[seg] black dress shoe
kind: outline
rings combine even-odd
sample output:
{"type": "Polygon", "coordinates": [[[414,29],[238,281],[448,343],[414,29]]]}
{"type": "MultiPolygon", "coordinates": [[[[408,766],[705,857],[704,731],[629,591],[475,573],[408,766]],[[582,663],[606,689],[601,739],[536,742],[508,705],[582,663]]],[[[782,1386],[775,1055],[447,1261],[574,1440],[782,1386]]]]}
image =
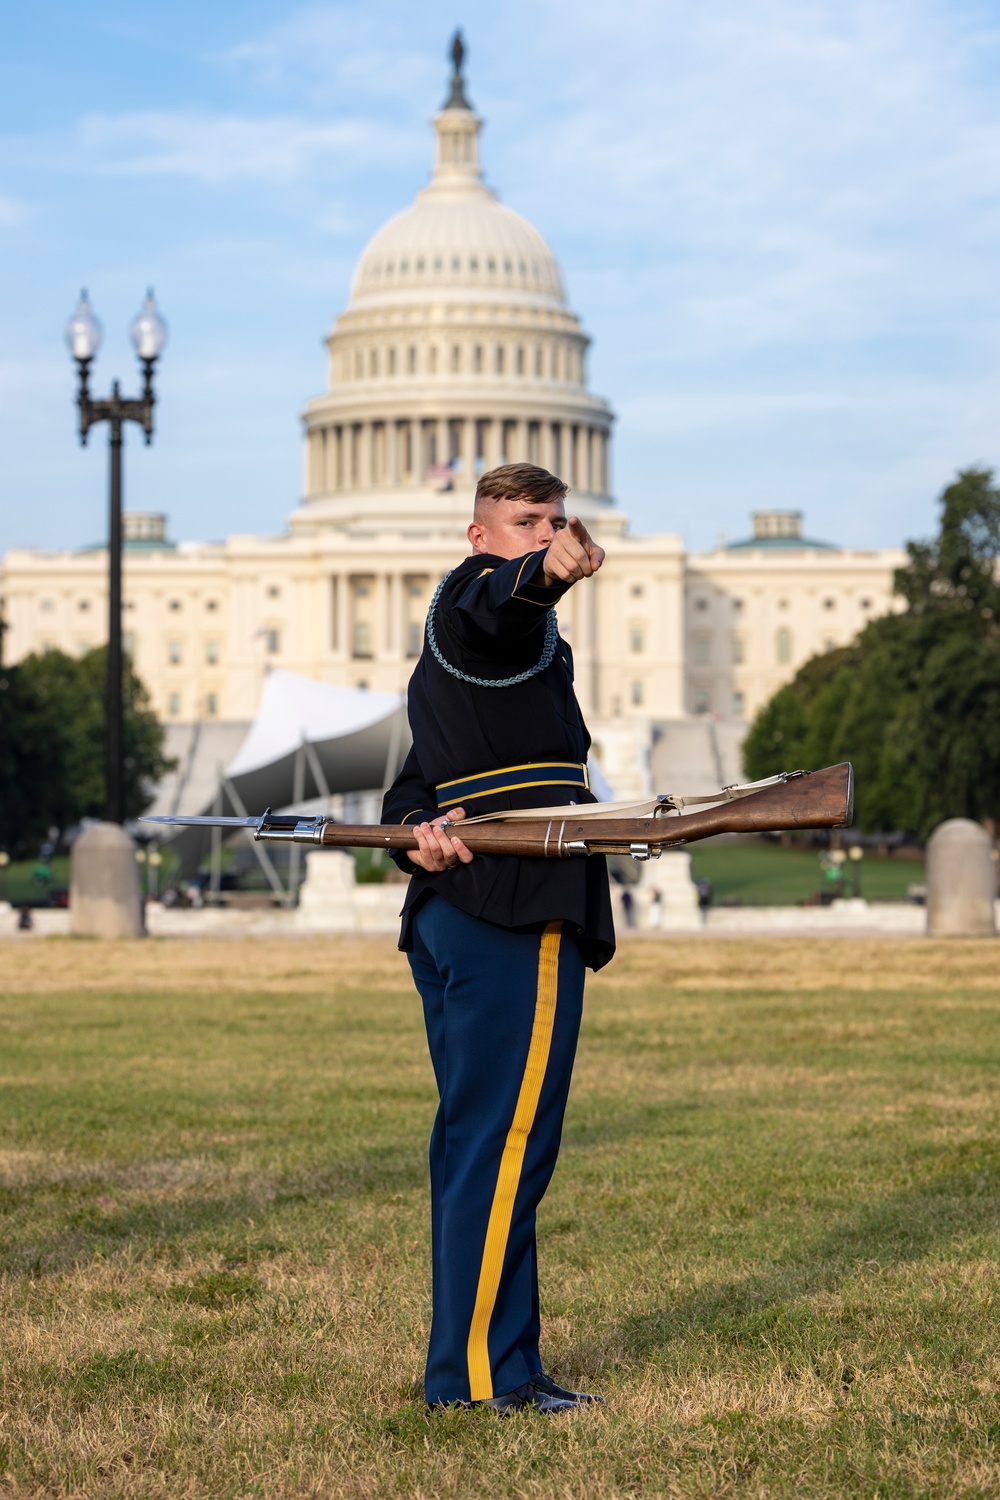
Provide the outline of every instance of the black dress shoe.
{"type": "Polygon", "coordinates": [[[491,1408],[505,1415],[530,1408],[545,1415],[553,1415],[574,1409],[579,1403],[574,1399],[551,1393],[537,1385],[534,1378],[525,1384],[504,1395],[472,1402],[473,1406],[483,1406],[491,1408]]]}
{"type": "Polygon", "coordinates": [[[531,1377],[528,1384],[546,1396],[575,1405],[594,1404],[606,1404],[605,1399],[597,1395],[589,1393],[575,1392],[562,1387],[544,1372],[540,1371],[531,1377]]]}

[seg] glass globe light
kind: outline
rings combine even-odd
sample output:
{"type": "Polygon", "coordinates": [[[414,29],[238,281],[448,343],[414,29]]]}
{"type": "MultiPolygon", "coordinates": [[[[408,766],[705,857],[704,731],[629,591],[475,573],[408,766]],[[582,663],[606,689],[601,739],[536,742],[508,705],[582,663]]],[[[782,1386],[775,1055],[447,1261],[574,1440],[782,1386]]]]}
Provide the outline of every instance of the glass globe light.
{"type": "Polygon", "coordinates": [[[96,354],[102,341],[102,327],[94,315],[85,289],[82,289],[77,307],[66,325],[65,332],[66,341],[72,355],[76,359],[82,361],[92,359],[96,354]]]}
{"type": "Polygon", "coordinates": [[[168,334],[167,327],[156,306],[152,288],[150,288],[139,312],[130,324],[130,335],[137,354],[143,360],[155,360],[166,345],[168,334]]]}

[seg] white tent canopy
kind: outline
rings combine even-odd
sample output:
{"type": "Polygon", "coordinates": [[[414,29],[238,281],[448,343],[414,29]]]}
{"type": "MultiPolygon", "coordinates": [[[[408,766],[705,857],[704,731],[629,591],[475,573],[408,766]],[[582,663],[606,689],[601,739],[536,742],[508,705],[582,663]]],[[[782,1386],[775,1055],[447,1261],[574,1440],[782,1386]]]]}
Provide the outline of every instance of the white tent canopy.
{"type": "Polygon", "coordinates": [[[313,681],[282,670],[273,670],[266,679],[259,709],[246,737],[226,771],[225,779],[237,792],[251,815],[314,797],[382,788],[394,778],[410,743],[404,695],[363,691],[313,681]]]}

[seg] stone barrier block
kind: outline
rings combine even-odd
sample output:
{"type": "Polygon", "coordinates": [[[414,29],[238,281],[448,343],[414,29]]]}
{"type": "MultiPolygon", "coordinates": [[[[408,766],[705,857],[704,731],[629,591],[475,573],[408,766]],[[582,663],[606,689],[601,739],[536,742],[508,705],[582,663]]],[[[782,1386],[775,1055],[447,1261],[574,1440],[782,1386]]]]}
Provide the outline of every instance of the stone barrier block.
{"type": "Polygon", "coordinates": [[[968,819],[950,819],[938,826],[930,837],[927,847],[927,933],[931,936],[992,936],[996,933],[994,906],[997,879],[990,837],[982,826],[968,819]]]}
{"type": "Polygon", "coordinates": [[[73,844],[71,858],[70,927],[72,935],[111,939],[140,937],[144,933],[143,910],[135,843],[122,828],[113,823],[98,823],[84,830],[73,844]]]}

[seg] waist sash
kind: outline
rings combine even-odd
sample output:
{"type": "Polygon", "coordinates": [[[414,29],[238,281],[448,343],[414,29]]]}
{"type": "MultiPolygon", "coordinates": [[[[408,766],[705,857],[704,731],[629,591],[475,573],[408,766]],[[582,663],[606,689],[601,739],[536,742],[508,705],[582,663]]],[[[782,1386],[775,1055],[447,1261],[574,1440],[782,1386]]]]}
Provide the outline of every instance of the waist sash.
{"type": "Polygon", "coordinates": [[[589,773],[586,764],[543,762],[511,766],[470,776],[465,776],[439,784],[435,788],[439,808],[458,806],[477,798],[503,794],[528,788],[556,786],[571,786],[590,791],[589,773]]]}

